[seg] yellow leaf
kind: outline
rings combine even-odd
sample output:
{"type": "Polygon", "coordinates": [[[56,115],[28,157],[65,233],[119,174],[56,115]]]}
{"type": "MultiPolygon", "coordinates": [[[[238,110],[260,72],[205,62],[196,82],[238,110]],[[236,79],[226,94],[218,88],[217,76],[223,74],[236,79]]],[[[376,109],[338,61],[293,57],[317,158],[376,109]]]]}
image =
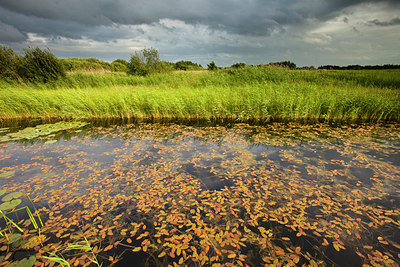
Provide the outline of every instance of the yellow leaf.
{"type": "Polygon", "coordinates": [[[228,255],[228,258],[235,258],[236,256],[236,254],[234,253],[232,253],[228,255]]]}
{"type": "Polygon", "coordinates": [[[163,251],[164,252],[162,252],[157,256],[160,258],[166,255],[167,254],[163,251]]]}
{"type": "Polygon", "coordinates": [[[141,249],[141,247],[137,247],[132,250],[134,252],[139,252],[141,249]]]}
{"type": "Polygon", "coordinates": [[[339,244],[333,243],[333,246],[335,250],[339,252],[340,251],[340,247],[337,245],[339,244]]]}
{"type": "Polygon", "coordinates": [[[105,247],[103,251],[107,251],[113,248],[113,245],[107,245],[109,246],[105,247]]]}

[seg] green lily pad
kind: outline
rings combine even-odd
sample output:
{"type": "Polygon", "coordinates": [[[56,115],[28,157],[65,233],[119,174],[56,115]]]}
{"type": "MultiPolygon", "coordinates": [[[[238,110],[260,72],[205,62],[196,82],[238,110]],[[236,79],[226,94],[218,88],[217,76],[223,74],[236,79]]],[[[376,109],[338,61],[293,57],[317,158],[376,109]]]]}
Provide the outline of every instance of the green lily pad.
{"type": "Polygon", "coordinates": [[[3,189],[1,189],[0,192],[0,196],[4,195],[7,191],[3,189]]]}
{"type": "Polygon", "coordinates": [[[52,144],[57,142],[57,140],[50,140],[48,141],[47,141],[43,144],[52,144]]]}
{"type": "Polygon", "coordinates": [[[7,202],[12,200],[13,199],[17,199],[21,197],[22,195],[23,197],[23,193],[19,192],[14,192],[9,194],[8,194],[2,198],[2,201],[7,202]]]}
{"type": "Polygon", "coordinates": [[[13,234],[8,236],[9,237],[8,244],[11,244],[19,240],[20,238],[21,240],[22,235],[18,233],[17,234],[13,234]]]}
{"type": "Polygon", "coordinates": [[[19,205],[22,201],[21,199],[14,199],[8,202],[5,202],[0,205],[0,210],[5,211],[5,210],[9,210],[19,205]]]}
{"type": "Polygon", "coordinates": [[[3,142],[13,141],[20,140],[30,140],[41,136],[45,136],[52,135],[60,131],[71,129],[78,129],[87,125],[89,123],[83,122],[57,122],[59,123],[49,124],[38,125],[35,127],[28,127],[24,129],[14,133],[10,133],[4,136],[0,136],[0,143],[3,142]]]}
{"type": "Polygon", "coordinates": [[[9,266],[12,267],[31,267],[35,264],[36,260],[36,256],[33,255],[28,258],[25,258],[20,261],[11,263],[9,266]]]}
{"type": "Polygon", "coordinates": [[[10,176],[14,174],[16,172],[14,171],[9,171],[1,173],[0,174],[0,178],[2,178],[10,176]]]}

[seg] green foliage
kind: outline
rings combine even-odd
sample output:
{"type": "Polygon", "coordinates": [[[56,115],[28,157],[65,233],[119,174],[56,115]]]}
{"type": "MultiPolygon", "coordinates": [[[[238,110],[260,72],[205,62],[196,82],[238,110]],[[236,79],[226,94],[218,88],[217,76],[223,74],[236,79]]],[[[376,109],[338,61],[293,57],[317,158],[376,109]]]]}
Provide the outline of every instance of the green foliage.
{"type": "Polygon", "coordinates": [[[113,118],[194,118],[198,119],[233,118],[237,121],[245,121],[249,118],[262,121],[292,120],[358,122],[363,121],[382,122],[389,121],[400,122],[400,79],[399,70],[364,71],[324,71],[292,70],[285,68],[249,66],[245,68],[223,70],[215,72],[188,72],[156,74],[145,77],[124,75],[120,73],[92,74],[75,73],[53,82],[41,85],[39,84],[16,88],[8,84],[0,84],[0,123],[12,119],[45,119],[54,118],[59,120],[70,119],[113,118]]]}
{"type": "Polygon", "coordinates": [[[94,71],[99,70],[114,71],[115,67],[111,64],[107,62],[94,58],[70,58],[66,59],[60,59],[66,71],[94,71]]]}
{"type": "Polygon", "coordinates": [[[237,63],[235,64],[234,64],[230,67],[233,68],[244,68],[248,66],[246,63],[237,63]]]}
{"type": "Polygon", "coordinates": [[[270,66],[274,66],[285,67],[291,69],[296,69],[296,64],[290,61],[284,61],[280,62],[273,62],[269,63],[270,66]]]}
{"type": "Polygon", "coordinates": [[[4,46],[0,46],[0,79],[4,79],[9,81],[16,80],[19,78],[17,71],[21,62],[21,57],[16,54],[12,49],[4,46]]]}
{"type": "Polygon", "coordinates": [[[175,63],[175,69],[178,70],[192,71],[195,70],[203,70],[203,67],[201,65],[194,63],[190,61],[179,61],[175,63]]]}
{"type": "Polygon", "coordinates": [[[131,55],[131,59],[128,66],[128,70],[127,73],[131,75],[145,76],[153,73],[160,72],[160,61],[158,51],[154,48],[145,48],[140,51],[136,51],[135,54],[131,55]]]}
{"type": "Polygon", "coordinates": [[[207,65],[208,69],[208,70],[213,71],[217,70],[218,68],[213,60],[212,62],[209,62],[211,63],[207,65]]]}
{"type": "Polygon", "coordinates": [[[25,49],[25,55],[20,66],[18,70],[19,76],[26,80],[30,82],[40,82],[45,83],[59,78],[65,76],[65,71],[63,66],[60,62],[48,49],[42,50],[39,47],[33,48],[25,49]]]}
{"type": "Polygon", "coordinates": [[[116,59],[118,60],[114,60],[111,64],[113,68],[113,71],[120,72],[127,72],[128,70],[129,61],[128,63],[126,60],[120,59],[116,59]]]}

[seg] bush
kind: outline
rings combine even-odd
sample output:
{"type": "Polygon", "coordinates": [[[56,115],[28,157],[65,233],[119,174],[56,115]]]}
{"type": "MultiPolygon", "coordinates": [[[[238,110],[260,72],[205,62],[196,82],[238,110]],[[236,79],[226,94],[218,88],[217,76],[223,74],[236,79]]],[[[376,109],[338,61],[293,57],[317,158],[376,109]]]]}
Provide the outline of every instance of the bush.
{"type": "Polygon", "coordinates": [[[118,60],[114,60],[111,64],[113,69],[113,71],[120,72],[126,72],[128,71],[128,67],[129,63],[128,61],[121,59],[116,59],[118,60]]]}
{"type": "Polygon", "coordinates": [[[131,59],[128,66],[128,70],[127,73],[131,75],[133,75],[146,76],[147,74],[156,72],[157,68],[157,64],[158,65],[160,60],[159,59],[158,51],[157,50],[153,48],[149,48],[149,49],[144,48],[144,49],[140,51],[136,51],[134,55],[131,55],[131,59]]]}
{"type": "Polygon", "coordinates": [[[21,63],[21,57],[16,54],[12,49],[4,46],[0,46],[0,78],[9,81],[14,80],[18,80],[19,78],[17,71],[18,68],[21,63]]]}
{"type": "Polygon", "coordinates": [[[245,63],[237,63],[235,64],[234,64],[230,67],[233,68],[243,68],[249,66],[245,63]]]}
{"type": "Polygon", "coordinates": [[[22,60],[22,64],[18,68],[18,72],[19,76],[25,80],[32,82],[41,82],[45,83],[52,80],[56,80],[60,77],[65,75],[65,71],[63,66],[59,60],[47,49],[42,51],[39,47],[33,48],[25,49],[25,55],[22,60]]]}
{"type": "Polygon", "coordinates": [[[290,61],[283,61],[281,62],[273,62],[269,63],[269,65],[274,66],[284,67],[287,68],[292,69],[296,69],[296,64],[290,61]]]}
{"type": "Polygon", "coordinates": [[[208,70],[214,71],[218,69],[218,68],[214,62],[213,60],[212,62],[209,62],[211,63],[206,66],[208,66],[208,70]]]}
{"type": "Polygon", "coordinates": [[[128,68],[127,73],[131,75],[145,76],[149,74],[158,73],[168,72],[174,70],[174,64],[164,61],[160,61],[158,51],[154,48],[145,48],[140,51],[136,51],[131,57],[130,61],[126,68],[128,68]]]}
{"type": "Polygon", "coordinates": [[[170,62],[164,61],[160,61],[158,65],[157,66],[157,72],[164,73],[171,72],[175,70],[175,64],[170,62]]]}
{"type": "Polygon", "coordinates": [[[70,71],[83,71],[104,70],[113,71],[114,67],[110,63],[94,58],[70,58],[66,59],[60,59],[60,61],[63,65],[65,70],[70,71]]]}
{"type": "Polygon", "coordinates": [[[178,70],[203,70],[203,67],[201,65],[194,63],[190,61],[179,61],[175,63],[175,69],[178,70]]]}

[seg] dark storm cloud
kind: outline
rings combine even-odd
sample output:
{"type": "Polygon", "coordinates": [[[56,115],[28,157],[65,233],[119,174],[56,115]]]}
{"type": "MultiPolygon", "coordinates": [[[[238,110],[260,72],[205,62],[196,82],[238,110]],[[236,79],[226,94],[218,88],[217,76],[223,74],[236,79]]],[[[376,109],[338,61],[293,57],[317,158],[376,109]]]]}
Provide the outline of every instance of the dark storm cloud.
{"type": "Polygon", "coordinates": [[[26,36],[13,26],[3,23],[0,20],[0,42],[8,43],[17,42],[22,42],[26,40],[26,36]]]}
{"type": "MultiPolygon", "coordinates": [[[[128,25],[135,25],[156,23],[161,19],[171,19],[183,21],[189,24],[199,24],[206,25],[213,29],[224,30],[228,32],[244,35],[265,36],[274,31],[282,31],[283,26],[293,24],[302,24],[308,19],[316,19],[320,21],[325,21],[347,7],[373,1],[357,0],[336,0],[332,1],[310,0],[303,1],[279,0],[243,0],[239,1],[225,0],[173,0],[169,1],[161,0],[69,0],[2,0],[0,6],[16,14],[21,14],[25,16],[25,21],[17,22],[10,19],[5,22],[22,31],[31,31],[46,34],[50,33],[66,35],[73,38],[75,34],[80,35],[92,26],[108,26],[117,24],[128,25]],[[33,20],[36,24],[30,26],[28,20],[33,20]],[[38,25],[41,23],[49,23],[54,25],[38,25]]],[[[393,5],[399,5],[399,1],[389,0],[383,2],[393,5]]]]}
{"type": "Polygon", "coordinates": [[[368,22],[371,24],[378,26],[389,26],[400,25],[400,18],[396,17],[398,18],[395,18],[389,21],[381,21],[377,19],[370,21],[368,22]]]}

